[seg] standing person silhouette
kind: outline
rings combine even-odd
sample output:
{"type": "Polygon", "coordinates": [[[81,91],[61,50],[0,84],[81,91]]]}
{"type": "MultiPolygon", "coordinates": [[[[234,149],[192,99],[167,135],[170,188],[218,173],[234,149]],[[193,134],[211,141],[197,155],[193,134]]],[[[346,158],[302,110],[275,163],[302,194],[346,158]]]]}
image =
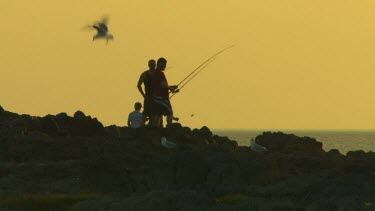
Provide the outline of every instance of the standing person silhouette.
{"type": "Polygon", "coordinates": [[[167,61],[164,57],[160,57],[157,62],[156,68],[152,77],[152,84],[154,104],[153,111],[154,115],[153,116],[153,125],[158,126],[160,125],[161,119],[163,115],[166,115],[167,125],[172,123],[173,115],[173,111],[172,106],[169,100],[169,90],[173,93],[177,91],[178,86],[169,86],[167,80],[163,71],[166,69],[167,61]]]}
{"type": "Polygon", "coordinates": [[[141,74],[137,84],[137,87],[144,99],[143,119],[144,125],[148,119],[150,125],[152,122],[152,109],[153,101],[152,97],[153,93],[152,86],[152,77],[155,70],[156,65],[156,61],[152,59],[148,61],[148,65],[149,69],[145,71],[141,74]],[[142,83],[144,86],[144,92],[142,88],[142,87],[142,83]]]}

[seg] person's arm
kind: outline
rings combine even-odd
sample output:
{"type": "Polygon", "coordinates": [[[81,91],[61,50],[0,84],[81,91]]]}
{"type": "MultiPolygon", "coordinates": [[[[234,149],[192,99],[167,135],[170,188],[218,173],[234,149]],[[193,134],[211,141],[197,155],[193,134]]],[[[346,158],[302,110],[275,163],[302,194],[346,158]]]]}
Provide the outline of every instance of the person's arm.
{"type": "Polygon", "coordinates": [[[161,83],[162,88],[167,89],[173,91],[178,88],[176,87],[178,86],[169,86],[166,78],[163,72],[161,75],[161,80],[160,85],[161,83]]]}
{"type": "Polygon", "coordinates": [[[130,114],[129,113],[127,124],[129,128],[131,124],[130,118],[130,114]]]}
{"type": "Polygon", "coordinates": [[[145,94],[143,90],[141,85],[142,85],[143,82],[144,84],[144,76],[145,78],[144,74],[145,73],[141,74],[141,75],[138,81],[137,86],[138,89],[142,96],[145,97],[145,94]]]}
{"type": "Polygon", "coordinates": [[[163,80],[159,83],[161,84],[162,88],[167,89],[169,89],[169,87],[166,82],[167,81],[163,80]]]}

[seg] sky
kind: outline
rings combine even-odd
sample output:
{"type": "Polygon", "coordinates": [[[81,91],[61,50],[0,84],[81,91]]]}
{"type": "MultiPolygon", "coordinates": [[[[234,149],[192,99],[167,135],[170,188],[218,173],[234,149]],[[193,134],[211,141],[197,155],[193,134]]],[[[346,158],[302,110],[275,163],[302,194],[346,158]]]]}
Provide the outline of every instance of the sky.
{"type": "Polygon", "coordinates": [[[170,85],[177,84],[199,65],[220,50],[231,45],[236,46],[221,54],[175,96],[171,100],[175,114],[183,125],[193,128],[206,126],[210,128],[323,129],[375,129],[375,85],[374,81],[375,75],[375,25],[374,0],[316,0],[312,1],[290,0],[248,0],[160,1],[99,0],[95,1],[79,0],[50,1],[46,0],[9,0],[0,2],[1,34],[0,63],[0,106],[9,111],[36,116],[66,112],[71,115],[78,110],[97,118],[105,125],[124,126],[135,102],[143,100],[136,86],[140,74],[147,69],[147,60],[162,57],[168,59],[168,68],[165,73],[170,85]],[[114,41],[107,45],[102,41],[91,42],[95,31],[83,29],[104,16],[109,16],[108,30],[114,35],[114,41]]]}

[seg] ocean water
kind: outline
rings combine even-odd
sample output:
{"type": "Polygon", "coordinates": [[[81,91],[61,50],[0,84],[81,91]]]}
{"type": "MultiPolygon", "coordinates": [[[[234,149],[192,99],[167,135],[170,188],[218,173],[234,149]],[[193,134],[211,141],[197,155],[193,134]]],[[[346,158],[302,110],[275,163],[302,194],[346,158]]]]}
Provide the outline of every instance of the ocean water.
{"type": "Polygon", "coordinates": [[[212,132],[217,135],[226,136],[232,140],[237,141],[239,145],[244,146],[249,146],[251,138],[261,134],[266,131],[275,132],[282,132],[288,134],[294,134],[301,137],[307,136],[308,137],[314,138],[318,141],[323,143],[323,148],[326,152],[331,149],[338,149],[342,154],[346,154],[349,151],[362,150],[366,152],[371,151],[375,152],[375,131],[347,130],[248,130],[240,129],[236,130],[230,129],[212,129],[212,132]]]}

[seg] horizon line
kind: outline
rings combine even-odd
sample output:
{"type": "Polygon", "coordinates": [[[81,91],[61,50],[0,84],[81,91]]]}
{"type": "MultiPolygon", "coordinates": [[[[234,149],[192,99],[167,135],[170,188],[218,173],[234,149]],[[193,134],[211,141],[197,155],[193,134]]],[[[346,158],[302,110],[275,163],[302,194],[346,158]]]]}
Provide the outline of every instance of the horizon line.
{"type": "Polygon", "coordinates": [[[242,127],[236,128],[226,128],[224,127],[220,128],[214,127],[216,128],[209,128],[212,130],[242,130],[261,131],[281,131],[285,130],[290,131],[294,130],[297,131],[375,131],[375,128],[240,128],[242,127]]]}

